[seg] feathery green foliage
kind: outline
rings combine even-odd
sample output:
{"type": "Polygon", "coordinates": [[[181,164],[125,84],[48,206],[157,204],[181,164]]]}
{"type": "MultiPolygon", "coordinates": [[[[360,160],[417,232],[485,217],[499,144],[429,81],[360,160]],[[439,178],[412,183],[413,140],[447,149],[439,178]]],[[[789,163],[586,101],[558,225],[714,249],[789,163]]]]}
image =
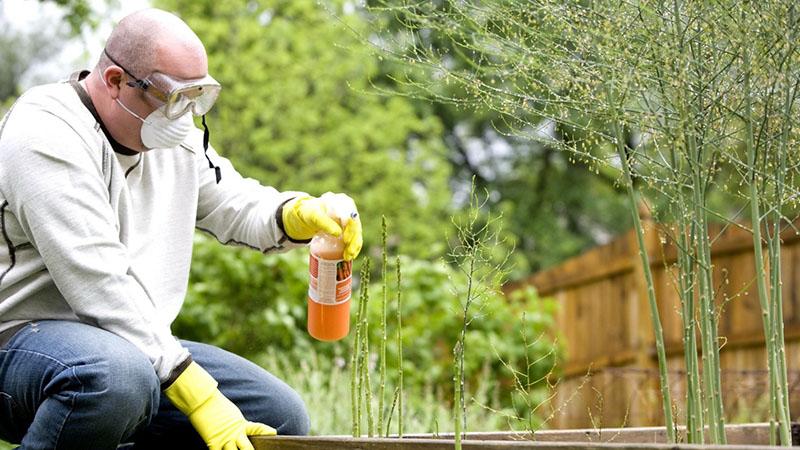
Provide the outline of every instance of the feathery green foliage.
{"type": "MultiPolygon", "coordinates": [[[[748,228],[741,223],[750,210],[755,248],[770,243],[769,257],[777,264],[780,231],[791,225],[798,209],[797,152],[789,151],[797,141],[798,50],[794,32],[798,24],[793,4],[785,2],[690,2],[679,0],[565,2],[553,0],[474,0],[433,3],[397,1],[373,2],[375,12],[394,14],[405,24],[405,33],[388,30],[380,36],[392,42],[378,51],[407,69],[396,77],[404,93],[480,111],[490,110],[499,115],[509,134],[556,147],[596,173],[626,171],[623,182],[628,188],[645,194],[645,204],[659,221],[675,224],[667,228],[667,240],[679,244],[680,288],[687,352],[695,351],[694,326],[699,327],[704,371],[701,387],[698,362],[687,357],[690,442],[702,442],[702,425],[709,425],[712,442],[725,443],[719,364],[718,299],[710,254],[712,221],[748,228]],[[468,66],[450,64],[457,54],[467,54],[474,63],[468,66]],[[555,126],[571,129],[571,140],[561,139],[552,131],[555,126]],[[759,228],[768,221],[769,241],[759,238],[759,228]],[[436,48],[421,44],[432,39],[450,43],[436,48]],[[457,91],[441,88],[455,84],[457,91]]],[[[782,316],[777,287],[768,293],[763,269],[758,272],[773,389],[774,412],[784,434],[788,432],[786,385],[782,377],[782,316]]],[[[671,415],[669,392],[664,385],[664,407],[667,424],[671,415]]],[[[780,286],[780,274],[776,269],[769,278],[774,286],[780,286]]],[[[638,215],[639,203],[630,207],[638,215]]]]}

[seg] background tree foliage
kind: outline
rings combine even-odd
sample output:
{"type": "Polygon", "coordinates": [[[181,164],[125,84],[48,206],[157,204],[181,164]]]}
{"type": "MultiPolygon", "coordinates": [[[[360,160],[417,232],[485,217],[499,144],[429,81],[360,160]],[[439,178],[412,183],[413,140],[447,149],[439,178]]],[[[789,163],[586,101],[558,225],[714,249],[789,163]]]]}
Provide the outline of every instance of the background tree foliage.
{"type": "MultiPolygon", "coordinates": [[[[97,24],[97,19],[94,14],[91,6],[89,0],[38,0],[42,3],[47,2],[51,2],[58,5],[64,9],[64,19],[68,24],[73,34],[79,34],[84,27],[88,26],[94,28],[97,24]]],[[[119,0],[107,0],[107,3],[115,3],[119,0]]]]}
{"type": "Polygon", "coordinates": [[[49,23],[42,21],[40,25],[48,30],[19,31],[13,28],[6,17],[0,14],[0,66],[0,115],[4,114],[16,98],[21,92],[21,81],[32,66],[55,55],[63,46],[62,40],[68,33],[63,29],[56,26],[51,28],[49,23]]]}
{"type": "Polygon", "coordinates": [[[242,173],[283,189],[305,190],[315,196],[327,191],[348,192],[357,201],[364,225],[367,252],[378,241],[379,217],[385,214],[393,224],[393,243],[402,242],[403,251],[423,258],[441,255],[445,248],[441,231],[448,229],[451,204],[448,183],[450,171],[441,137],[441,125],[437,117],[420,115],[406,98],[362,95],[378,72],[377,60],[343,25],[366,31],[367,24],[356,14],[344,14],[341,2],[320,3],[310,0],[244,2],[232,1],[160,0],[157,5],[177,12],[202,37],[209,56],[209,72],[223,84],[222,96],[208,118],[213,143],[222,154],[232,159],[242,173]],[[326,8],[334,8],[343,23],[334,19],[326,8]]]}

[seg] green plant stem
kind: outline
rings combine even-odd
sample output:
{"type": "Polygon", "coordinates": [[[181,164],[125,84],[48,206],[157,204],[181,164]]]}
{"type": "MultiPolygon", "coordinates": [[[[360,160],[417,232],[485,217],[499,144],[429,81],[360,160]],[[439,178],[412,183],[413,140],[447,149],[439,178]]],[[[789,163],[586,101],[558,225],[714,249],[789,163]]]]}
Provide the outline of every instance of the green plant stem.
{"type": "Polygon", "coordinates": [[[360,436],[359,423],[359,409],[358,407],[360,400],[358,385],[358,379],[360,375],[359,366],[360,361],[358,357],[361,341],[359,333],[360,323],[360,304],[359,307],[356,322],[356,331],[353,339],[353,343],[351,351],[350,372],[351,378],[351,402],[352,424],[352,434],[354,438],[360,436]]]}
{"type": "Polygon", "coordinates": [[[358,393],[357,380],[359,371],[357,367],[358,363],[357,352],[357,348],[359,339],[357,333],[354,337],[354,341],[351,356],[350,366],[351,386],[351,399],[352,433],[353,437],[359,437],[358,402],[359,402],[358,393]]]}
{"type": "MultiPolygon", "coordinates": [[[[787,430],[782,430],[782,434],[791,433],[790,410],[788,380],[786,363],[783,306],[781,264],[780,208],[776,208],[776,217],[774,218],[773,253],[770,264],[770,268],[773,274],[772,281],[774,288],[774,293],[772,301],[773,307],[773,317],[775,345],[778,388],[782,391],[783,407],[783,420],[782,424],[787,430]]],[[[779,165],[779,171],[782,175],[786,171],[785,152],[781,152],[781,161],[779,165]]],[[[783,177],[781,174],[779,184],[779,199],[782,195],[783,177]]]]}
{"type": "Polygon", "coordinates": [[[370,360],[369,335],[369,316],[368,312],[369,296],[370,268],[370,259],[365,259],[364,268],[361,280],[363,308],[362,322],[362,361],[361,365],[363,381],[362,389],[365,401],[365,411],[367,419],[367,435],[372,438],[374,427],[372,409],[372,389],[369,366],[370,360]]]}
{"type": "Polygon", "coordinates": [[[684,356],[687,373],[687,390],[686,394],[687,412],[687,443],[702,444],[704,440],[703,427],[702,394],[700,381],[696,334],[694,282],[690,250],[692,248],[690,243],[695,240],[693,227],[688,226],[684,218],[683,204],[680,204],[678,215],[678,254],[680,294],[682,310],[684,351],[684,356]]]}
{"type": "MultiPolygon", "coordinates": [[[[757,287],[768,357],[768,365],[770,381],[771,407],[771,420],[776,417],[779,422],[779,431],[782,445],[791,445],[791,428],[789,422],[784,400],[785,391],[780,385],[778,364],[777,337],[774,309],[770,304],[770,298],[767,292],[765,267],[762,248],[761,228],[760,197],[758,189],[758,178],[756,174],[756,157],[757,150],[754,137],[752,113],[751,72],[751,67],[749,41],[745,35],[746,43],[743,50],[744,74],[744,80],[746,145],[748,156],[748,175],[754,250],[757,287]]],[[[743,11],[741,20],[748,20],[743,11]]],[[[775,286],[776,290],[780,290],[780,286],[775,286]]],[[[778,261],[772,262],[779,265],[778,261]]],[[[773,281],[779,283],[779,279],[773,281]]]]}
{"type": "MultiPolygon", "coordinates": [[[[363,340],[361,335],[363,318],[365,314],[364,287],[363,282],[360,288],[360,296],[356,320],[356,329],[351,358],[351,388],[352,390],[351,399],[353,403],[353,423],[352,432],[354,437],[359,437],[361,434],[360,426],[362,419],[361,402],[362,396],[363,374],[361,367],[362,362],[361,347],[363,340]]],[[[365,268],[363,264],[360,272],[361,280],[364,280],[365,272],[365,268]]]]}
{"type": "Polygon", "coordinates": [[[396,267],[397,289],[396,295],[397,305],[397,335],[398,357],[398,437],[403,437],[403,354],[402,331],[402,307],[401,296],[402,292],[401,285],[401,271],[400,256],[396,257],[396,267]]]}
{"type": "MultiPolygon", "coordinates": [[[[774,251],[770,266],[773,273],[774,305],[775,311],[773,315],[776,332],[778,377],[779,385],[783,392],[785,415],[787,427],[790,427],[789,420],[791,418],[785,348],[781,270],[781,231],[783,199],[787,159],[789,148],[789,134],[792,122],[792,109],[796,86],[790,83],[792,68],[790,64],[785,64],[784,73],[786,87],[783,108],[783,120],[778,151],[779,159],[776,180],[775,202],[773,216],[773,247],[774,251]]],[[[787,15],[788,21],[788,41],[792,43],[788,51],[788,58],[797,52],[796,39],[795,6],[791,4],[787,15]]]]}
{"type": "MultiPolygon", "coordinates": [[[[721,368],[719,355],[718,312],[716,308],[713,275],[713,263],[711,255],[711,241],[709,236],[707,198],[708,182],[706,176],[708,159],[706,143],[699,138],[697,129],[703,126],[701,122],[705,119],[701,111],[704,109],[702,93],[692,97],[695,102],[689,103],[690,117],[697,118],[683,122],[685,132],[688,136],[690,158],[693,164],[692,176],[693,176],[692,188],[694,196],[695,219],[698,223],[698,241],[696,253],[699,257],[699,269],[701,296],[701,311],[705,311],[703,326],[706,330],[703,348],[707,350],[705,354],[708,366],[703,365],[708,380],[706,392],[708,399],[707,408],[711,413],[710,426],[714,437],[713,442],[719,444],[726,444],[724,416],[722,399],[721,368]]],[[[689,92],[703,92],[702,80],[696,78],[694,85],[687,83],[683,95],[689,92]]],[[[698,63],[697,57],[692,53],[693,62],[698,63]]]]}
{"type": "MultiPolygon", "coordinates": [[[[692,205],[692,200],[684,188],[678,187],[676,191],[677,199],[673,204],[677,233],[677,248],[678,282],[683,328],[683,341],[686,372],[687,443],[700,444],[704,442],[704,422],[702,385],[700,379],[697,340],[696,299],[695,295],[696,269],[694,251],[696,239],[696,231],[695,222],[687,219],[689,212],[686,205],[692,205]]],[[[676,186],[681,186],[686,176],[684,160],[680,157],[678,151],[679,143],[678,139],[673,138],[670,147],[671,172],[676,186]]],[[[663,70],[656,66],[656,71],[659,76],[659,91],[663,98],[670,98],[671,94],[664,79],[663,70]]],[[[657,17],[665,17],[666,6],[664,1],[660,0],[655,11],[657,17]]],[[[679,36],[678,18],[674,22],[674,35],[679,36]]],[[[663,55],[654,53],[654,59],[669,60],[663,55]]],[[[664,23],[664,28],[669,29],[668,23],[664,23]]],[[[665,117],[665,121],[671,120],[665,117]]]]}
{"type": "Polygon", "coordinates": [[[677,77],[675,93],[680,125],[688,156],[687,161],[691,182],[692,197],[690,202],[692,218],[691,225],[695,233],[693,242],[688,243],[694,248],[693,252],[695,259],[690,267],[697,269],[696,276],[698,287],[705,401],[705,409],[708,414],[708,423],[712,443],[725,444],[725,437],[717,340],[712,275],[705,202],[705,184],[702,174],[704,168],[702,150],[697,143],[695,127],[702,126],[697,121],[703,121],[703,115],[693,111],[690,115],[691,104],[686,98],[686,93],[697,91],[696,87],[689,84],[686,80],[687,43],[681,19],[681,1],[672,0],[672,29],[675,45],[678,51],[675,76],[677,77]]]}
{"type": "Polygon", "coordinates": [[[466,349],[466,333],[469,322],[469,312],[473,299],[474,293],[473,293],[475,269],[477,246],[480,245],[476,242],[464,243],[470,246],[468,251],[469,267],[467,274],[467,286],[466,299],[463,311],[463,319],[461,332],[457,343],[459,351],[455,352],[457,369],[458,376],[455,381],[458,385],[457,391],[459,394],[459,402],[454,405],[455,409],[460,409],[459,414],[455,415],[460,417],[463,422],[463,430],[467,430],[467,424],[466,403],[464,399],[465,385],[464,360],[464,356],[466,349]]]}
{"type": "MultiPolygon", "coordinates": [[[[358,388],[358,407],[359,433],[359,437],[364,435],[365,433],[362,427],[364,423],[363,418],[365,409],[363,402],[364,397],[365,375],[365,371],[363,365],[363,360],[359,365],[358,388]]],[[[359,360],[361,357],[359,354],[359,360]]]]}
{"type": "Polygon", "coordinates": [[[386,429],[387,427],[387,438],[388,436],[388,430],[390,429],[391,423],[391,422],[398,399],[399,395],[399,386],[397,389],[396,387],[392,398],[392,402],[388,416],[386,429]]]}
{"type": "Polygon", "coordinates": [[[462,430],[462,410],[461,406],[462,400],[462,385],[461,381],[463,377],[463,366],[458,362],[463,360],[463,349],[461,341],[457,341],[454,348],[454,356],[456,363],[454,366],[455,370],[454,379],[454,432],[455,450],[461,450],[462,430]]]}
{"type": "MultiPolygon", "coordinates": [[[[637,193],[634,187],[627,155],[625,151],[623,136],[616,117],[613,117],[612,124],[617,151],[623,171],[623,176],[627,191],[639,248],[639,252],[646,283],[651,320],[653,325],[656,343],[662,399],[667,437],[669,443],[675,443],[676,439],[674,423],[672,412],[672,404],[667,372],[667,366],[665,348],[663,338],[663,332],[657,305],[649,258],[644,239],[644,231],[638,213],[638,202],[637,193]]],[[[608,85],[607,94],[611,105],[615,105],[612,92],[612,88],[608,85]]]]}
{"type": "Polygon", "coordinates": [[[386,355],[387,333],[387,297],[388,293],[387,284],[388,251],[387,246],[387,224],[386,217],[382,216],[381,226],[382,270],[382,291],[381,318],[380,327],[382,335],[380,346],[380,374],[378,400],[378,418],[377,423],[378,428],[377,432],[379,436],[386,434],[388,435],[388,425],[384,429],[384,403],[386,380],[386,355]]]}
{"type": "MultiPolygon", "coordinates": [[[[701,328],[703,361],[703,375],[705,383],[706,409],[709,415],[708,420],[713,443],[722,444],[726,441],[722,408],[718,339],[716,333],[717,323],[714,299],[710,251],[710,241],[708,235],[708,226],[704,208],[704,196],[701,192],[703,183],[700,173],[702,169],[701,164],[695,162],[693,169],[694,197],[693,201],[695,226],[697,230],[695,246],[695,253],[698,258],[701,328]]],[[[697,149],[694,140],[690,138],[689,148],[692,155],[692,160],[699,161],[697,149]]]]}
{"type": "MultiPolygon", "coordinates": [[[[367,419],[367,433],[368,437],[373,437],[374,433],[374,422],[372,408],[372,398],[371,383],[369,367],[369,350],[364,353],[364,359],[362,363],[362,369],[364,382],[363,389],[365,396],[365,411],[367,419]]],[[[368,333],[364,333],[364,347],[368,349],[368,333]]]]}
{"type": "Polygon", "coordinates": [[[695,275],[692,251],[696,239],[696,235],[694,223],[688,224],[685,217],[684,201],[678,205],[677,223],[679,236],[678,245],[679,280],[683,325],[684,356],[687,373],[687,439],[689,443],[703,444],[704,438],[702,390],[700,379],[696,330],[695,275]]]}
{"type": "MultiPolygon", "coordinates": [[[[777,441],[778,427],[782,426],[782,420],[778,414],[779,389],[777,377],[771,371],[772,363],[771,358],[774,355],[768,355],[769,376],[770,414],[770,445],[776,445],[777,441]],[[774,422],[777,417],[778,423],[774,422]]],[[[771,280],[770,289],[770,300],[768,301],[769,313],[769,336],[765,338],[765,343],[769,352],[769,341],[774,339],[775,335],[774,319],[776,312],[774,303],[776,292],[774,281],[774,268],[770,266],[770,274],[771,280]]],[[[770,238],[768,241],[768,257],[772,265],[773,259],[774,245],[770,238]]],[[[774,340],[773,345],[778,344],[774,340]]]]}

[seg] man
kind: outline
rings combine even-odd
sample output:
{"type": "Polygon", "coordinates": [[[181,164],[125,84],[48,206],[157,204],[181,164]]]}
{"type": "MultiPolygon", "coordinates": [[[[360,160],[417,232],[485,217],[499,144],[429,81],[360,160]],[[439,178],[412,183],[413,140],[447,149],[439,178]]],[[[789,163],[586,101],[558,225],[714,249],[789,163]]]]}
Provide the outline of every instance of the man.
{"type": "Polygon", "coordinates": [[[94,71],[77,74],[68,82],[36,87],[21,96],[0,124],[0,437],[28,449],[115,449],[122,443],[133,443],[134,448],[171,448],[253,449],[247,435],[306,434],[309,426],[303,400],[286,384],[248,361],[217,348],[174,338],[169,328],[179,311],[186,291],[194,228],[205,230],[224,243],[247,245],[263,252],[282,251],[302,245],[318,231],[344,236],[346,260],[354,258],[361,249],[361,226],[352,200],[342,194],[314,198],[299,192],[280,192],[243,177],[209,145],[205,117],[221,88],[207,72],[207,56],[200,40],[183,21],[167,12],[150,9],[125,17],[112,33],[94,71]],[[327,216],[333,202],[345,202],[353,213],[340,224],[327,216]],[[204,133],[193,126],[192,114],[203,116],[204,133]]]}

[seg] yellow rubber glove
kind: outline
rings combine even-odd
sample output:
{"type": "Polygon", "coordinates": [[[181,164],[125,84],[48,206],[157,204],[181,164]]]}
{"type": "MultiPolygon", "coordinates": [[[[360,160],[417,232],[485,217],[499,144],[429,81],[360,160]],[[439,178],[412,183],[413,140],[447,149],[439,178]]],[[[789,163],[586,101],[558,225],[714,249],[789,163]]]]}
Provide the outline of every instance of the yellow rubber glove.
{"type": "Polygon", "coordinates": [[[308,240],[320,231],[336,237],[342,236],[345,247],[343,256],[345,260],[352,260],[359,254],[363,244],[362,225],[353,201],[347,195],[327,193],[320,198],[305,196],[290,200],[283,208],[282,217],[284,228],[288,236],[295,240],[308,240]],[[331,216],[336,217],[344,224],[344,228],[335,220],[331,216]],[[347,210],[346,215],[338,210],[347,210]]]}
{"type": "Polygon", "coordinates": [[[217,389],[217,383],[212,376],[193,361],[178,378],[164,392],[174,405],[187,416],[210,450],[255,450],[247,436],[262,435],[277,435],[276,430],[264,424],[247,421],[238,408],[217,389]]]}
{"type": "Polygon", "coordinates": [[[359,216],[354,218],[348,218],[343,231],[343,241],[345,244],[345,248],[343,258],[346,260],[353,260],[359,254],[363,244],[362,225],[359,216]]]}

